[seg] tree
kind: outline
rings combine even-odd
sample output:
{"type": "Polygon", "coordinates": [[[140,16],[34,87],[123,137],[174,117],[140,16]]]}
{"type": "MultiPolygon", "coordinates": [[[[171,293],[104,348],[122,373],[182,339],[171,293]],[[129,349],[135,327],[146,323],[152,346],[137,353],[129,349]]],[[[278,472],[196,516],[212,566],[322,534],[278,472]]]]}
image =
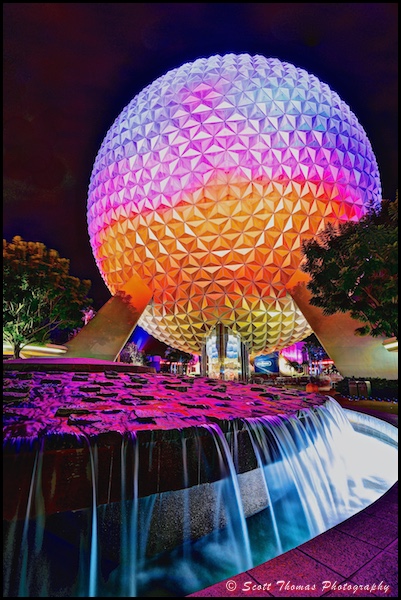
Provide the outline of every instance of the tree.
{"type": "Polygon", "coordinates": [[[351,317],[365,323],[364,327],[359,327],[354,331],[358,335],[398,337],[398,193],[395,201],[383,200],[380,210],[369,209],[366,215],[358,222],[349,221],[336,226],[330,224],[314,239],[302,242],[304,258],[302,269],[312,277],[306,286],[312,293],[311,304],[323,309],[324,315],[331,315],[337,312],[350,312],[351,317]]]}
{"type": "Polygon", "coordinates": [[[66,332],[80,326],[82,319],[82,311],[88,308],[92,301],[86,296],[92,283],[88,280],[83,280],[69,275],[70,260],[60,257],[56,250],[46,248],[44,244],[37,242],[26,242],[19,236],[15,236],[10,243],[3,239],[3,340],[12,345],[14,358],[19,358],[21,350],[29,343],[39,343],[43,344],[52,340],[52,335],[61,330],[66,332]]]}
{"type": "Polygon", "coordinates": [[[298,373],[302,372],[302,368],[300,364],[296,361],[286,359],[288,365],[292,370],[293,372],[298,373]]]}
{"type": "Polygon", "coordinates": [[[91,307],[86,307],[80,311],[83,314],[82,319],[85,325],[96,316],[96,311],[91,307]]]}
{"type": "Polygon", "coordinates": [[[121,351],[120,358],[121,362],[137,365],[145,365],[146,361],[146,357],[144,353],[140,351],[137,346],[134,342],[127,342],[121,351]]]}
{"type": "Polygon", "coordinates": [[[312,334],[303,341],[304,347],[308,357],[308,365],[309,373],[312,373],[313,369],[313,362],[318,363],[323,359],[329,357],[324,349],[320,344],[315,334],[312,334]]]}

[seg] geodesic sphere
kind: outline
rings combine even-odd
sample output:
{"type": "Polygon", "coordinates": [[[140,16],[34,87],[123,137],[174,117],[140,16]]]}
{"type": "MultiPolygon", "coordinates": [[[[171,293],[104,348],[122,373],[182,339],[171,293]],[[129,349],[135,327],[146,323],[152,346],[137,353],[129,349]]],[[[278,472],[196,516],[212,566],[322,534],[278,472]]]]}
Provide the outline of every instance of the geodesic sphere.
{"type": "Polygon", "coordinates": [[[377,163],[367,136],[349,107],[328,86],[304,70],[287,63],[258,56],[228,54],[199,59],[168,72],[141,91],[122,111],[105,137],[95,161],[89,186],[88,219],[90,240],[97,265],[112,294],[136,272],[151,289],[154,296],[138,324],[163,343],[199,354],[204,336],[219,320],[241,334],[253,355],[289,346],[312,332],[287,290],[301,262],[301,240],[313,237],[329,223],[358,219],[366,212],[368,203],[380,204],[381,189],[377,163]]]}

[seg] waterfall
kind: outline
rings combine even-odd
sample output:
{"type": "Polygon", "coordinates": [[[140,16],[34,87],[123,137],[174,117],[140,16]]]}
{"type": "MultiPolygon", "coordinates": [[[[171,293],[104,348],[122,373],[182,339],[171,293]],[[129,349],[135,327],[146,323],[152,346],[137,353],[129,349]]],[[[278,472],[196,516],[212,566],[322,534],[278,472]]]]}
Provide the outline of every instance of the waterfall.
{"type": "MultiPolygon", "coordinates": [[[[251,551],[248,532],[243,509],[239,488],[238,479],[233,460],[226,438],[216,423],[203,425],[212,436],[217,450],[220,469],[222,476],[218,483],[225,511],[225,518],[232,542],[232,547],[238,566],[238,571],[244,571],[252,567],[251,551]]],[[[215,529],[219,528],[217,522],[215,529]]]]}
{"type": "Polygon", "coordinates": [[[120,551],[121,563],[119,570],[120,596],[136,597],[137,575],[137,557],[138,535],[138,469],[139,457],[135,434],[123,439],[121,447],[121,543],[120,551]],[[132,488],[129,495],[126,486],[128,466],[127,465],[127,455],[131,454],[132,482],[132,488]]]}
{"type": "Polygon", "coordinates": [[[46,514],[61,475],[55,471],[49,477],[47,437],[36,439],[27,445],[15,440],[12,447],[15,462],[26,460],[30,470],[30,481],[20,488],[26,490],[16,501],[16,515],[5,523],[4,596],[31,597],[96,597],[100,596],[131,597],[146,595],[185,595],[260,564],[319,534],[373,502],[396,481],[398,432],[395,427],[354,411],[345,411],[331,398],[325,404],[302,409],[294,416],[264,416],[206,423],[172,432],[151,432],[143,438],[135,433],[120,437],[105,470],[105,496],[101,495],[101,471],[105,448],[96,437],[76,436],[72,451],[64,438],[69,466],[73,460],[83,464],[89,501],[86,507],[46,514]],[[172,489],[143,494],[149,476],[174,482],[172,489]],[[174,447],[173,457],[180,457],[176,463],[169,463],[172,473],[161,473],[161,453],[170,451],[174,447]],[[382,462],[367,460],[367,443],[382,462]],[[120,485],[120,494],[115,501],[115,480],[120,485]],[[256,493],[261,496],[256,503],[251,496],[256,493]],[[100,504],[102,496],[107,498],[107,504],[100,504]],[[24,507],[23,519],[17,517],[24,507]],[[383,472],[384,462],[389,471],[383,472]]]}
{"type": "Polygon", "coordinates": [[[97,507],[97,478],[98,472],[97,449],[96,443],[92,450],[89,441],[88,443],[90,459],[92,490],[92,528],[91,533],[90,556],[89,590],[88,597],[97,597],[98,566],[98,530],[97,507]]]}

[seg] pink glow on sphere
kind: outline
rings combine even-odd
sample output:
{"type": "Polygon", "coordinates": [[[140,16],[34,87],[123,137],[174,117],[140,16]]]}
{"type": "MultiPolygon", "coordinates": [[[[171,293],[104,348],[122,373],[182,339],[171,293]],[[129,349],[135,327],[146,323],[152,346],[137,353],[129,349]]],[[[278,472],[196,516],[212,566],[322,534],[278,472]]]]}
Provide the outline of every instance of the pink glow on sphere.
{"type": "Polygon", "coordinates": [[[110,291],[114,293],[136,272],[153,291],[153,298],[138,324],[162,342],[198,354],[205,336],[219,320],[238,332],[254,354],[272,352],[303,339],[312,331],[287,291],[300,266],[302,240],[313,237],[328,224],[360,219],[369,205],[378,206],[382,198],[378,166],[366,133],[348,106],[325,84],[304,70],[274,58],[231,54],[198,59],[166,73],[139,93],[123,110],[107,133],[94,163],[88,195],[88,220],[90,241],[97,265],[110,291]]]}

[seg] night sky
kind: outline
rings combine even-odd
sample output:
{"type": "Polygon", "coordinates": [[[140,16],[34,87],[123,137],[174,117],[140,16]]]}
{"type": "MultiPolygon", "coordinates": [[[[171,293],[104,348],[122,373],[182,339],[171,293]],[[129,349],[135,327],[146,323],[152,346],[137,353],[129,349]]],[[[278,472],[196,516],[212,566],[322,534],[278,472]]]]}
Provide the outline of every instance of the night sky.
{"type": "Polygon", "coordinates": [[[289,62],[315,75],[337,93],[350,107],[367,133],[378,162],[384,198],[394,199],[398,184],[398,63],[398,3],[311,3],[307,4],[265,3],[52,3],[4,3],[3,8],[4,203],[3,237],[9,241],[17,234],[30,241],[40,241],[70,260],[70,274],[93,281],[90,293],[96,310],[111,297],[98,271],[90,248],[86,217],[87,190],[94,160],[103,139],[114,120],[137,93],[169,70],[196,59],[229,52],[259,54],[289,62]]]}

